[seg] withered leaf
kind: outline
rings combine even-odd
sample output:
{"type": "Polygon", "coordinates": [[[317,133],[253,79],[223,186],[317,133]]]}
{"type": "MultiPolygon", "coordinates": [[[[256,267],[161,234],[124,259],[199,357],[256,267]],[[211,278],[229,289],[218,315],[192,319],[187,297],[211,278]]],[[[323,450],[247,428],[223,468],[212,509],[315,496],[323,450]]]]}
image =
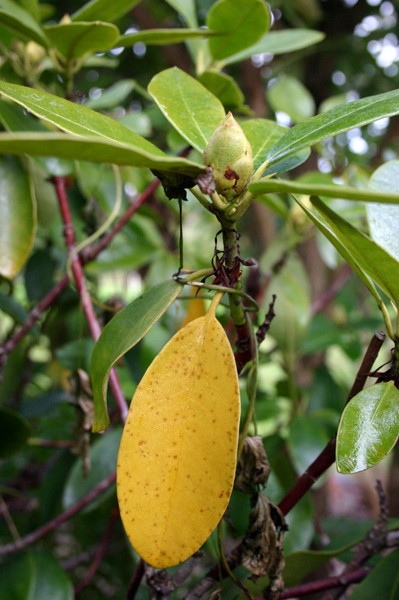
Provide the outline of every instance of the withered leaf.
{"type": "Polygon", "coordinates": [[[266,495],[260,493],[253,496],[253,507],[250,513],[250,522],[242,544],[242,564],[256,576],[263,576],[268,575],[270,579],[269,591],[273,593],[283,589],[282,571],[285,565],[283,554],[283,534],[288,528],[285,522],[284,517],[279,509],[266,495]]]}
{"type": "Polygon", "coordinates": [[[237,466],[237,470],[235,484],[235,489],[239,490],[243,492],[252,494],[258,491],[258,486],[265,487],[270,472],[270,468],[265,450],[263,445],[261,436],[246,437],[241,456],[237,466]]]}

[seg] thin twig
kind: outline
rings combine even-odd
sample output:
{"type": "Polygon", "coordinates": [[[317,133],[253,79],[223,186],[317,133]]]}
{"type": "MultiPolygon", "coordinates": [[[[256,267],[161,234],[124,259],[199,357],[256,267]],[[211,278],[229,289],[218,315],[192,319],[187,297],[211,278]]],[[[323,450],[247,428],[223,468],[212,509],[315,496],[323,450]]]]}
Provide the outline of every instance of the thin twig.
{"type": "MultiPolygon", "coordinates": [[[[90,331],[92,338],[96,342],[101,334],[101,328],[95,314],[90,295],[88,291],[80,257],[77,255],[73,255],[76,247],[75,232],[70,211],[66,189],[66,177],[53,177],[53,182],[57,195],[61,214],[64,225],[64,236],[68,254],[73,256],[71,267],[84,312],[90,331]]],[[[121,388],[116,370],[110,370],[109,383],[119,412],[123,423],[125,422],[128,411],[128,407],[121,388]]]]}
{"type": "Polygon", "coordinates": [[[336,296],[342,289],[352,274],[352,269],[346,262],[342,268],[341,272],[336,279],[325,293],[312,304],[311,308],[311,312],[312,316],[323,310],[336,296]]]}
{"type": "Polygon", "coordinates": [[[3,556],[17,552],[24,549],[37,541],[58,527],[63,523],[71,518],[79,512],[99,496],[115,482],[116,478],[116,473],[112,473],[95,487],[85,496],[69,508],[55,518],[36,530],[18,540],[0,547],[0,556],[3,556]]]}
{"type": "Polygon", "coordinates": [[[139,588],[145,571],[145,565],[144,560],[140,559],[135,570],[132,578],[129,584],[129,586],[124,600],[134,600],[134,599],[139,588]]]}
{"type": "Polygon", "coordinates": [[[119,511],[116,507],[112,512],[107,528],[103,537],[98,547],[92,563],[89,568],[86,574],[75,588],[74,592],[76,596],[86,587],[90,584],[105,554],[111,539],[113,529],[117,519],[119,516],[119,511]]]}
{"type": "MultiPolygon", "coordinates": [[[[307,583],[291,588],[287,589],[278,596],[276,600],[285,600],[303,597],[307,598],[309,594],[313,594],[320,591],[325,590],[344,585],[348,585],[352,583],[356,583],[364,579],[372,569],[369,568],[362,568],[345,576],[336,576],[313,582],[307,583]]],[[[254,600],[264,600],[263,598],[257,598],[254,600]]]]}

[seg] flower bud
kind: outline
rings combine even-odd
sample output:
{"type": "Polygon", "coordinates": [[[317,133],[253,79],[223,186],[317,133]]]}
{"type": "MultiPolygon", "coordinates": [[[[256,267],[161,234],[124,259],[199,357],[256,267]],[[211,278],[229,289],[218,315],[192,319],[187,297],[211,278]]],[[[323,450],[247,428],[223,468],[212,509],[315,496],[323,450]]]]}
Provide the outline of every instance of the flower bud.
{"type": "Polygon", "coordinates": [[[253,165],[252,148],[243,131],[235,120],[230,111],[216,129],[204,151],[203,158],[204,165],[212,167],[216,191],[220,194],[224,196],[227,201],[231,201],[242,192],[250,180],[253,170],[253,165]]]}

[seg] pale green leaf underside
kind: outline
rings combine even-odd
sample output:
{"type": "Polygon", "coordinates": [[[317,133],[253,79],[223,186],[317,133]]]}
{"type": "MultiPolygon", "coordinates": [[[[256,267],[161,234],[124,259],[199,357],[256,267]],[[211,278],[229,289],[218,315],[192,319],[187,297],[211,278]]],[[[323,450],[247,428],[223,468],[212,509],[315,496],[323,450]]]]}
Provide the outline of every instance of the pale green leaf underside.
{"type": "Polygon", "coordinates": [[[212,35],[221,35],[217,32],[215,32],[205,29],[187,29],[182,28],[178,29],[157,29],[145,30],[134,33],[121,36],[115,44],[115,46],[122,47],[129,47],[138,42],[142,42],[149,45],[158,45],[179,43],[191,39],[206,38],[212,35]]]}
{"type": "Polygon", "coordinates": [[[66,159],[108,163],[113,164],[142,167],[183,174],[193,177],[204,171],[203,166],[183,158],[154,155],[131,145],[118,143],[105,138],[91,136],[81,137],[69,134],[57,133],[26,133],[0,133],[0,153],[25,154],[36,156],[55,156],[66,159]]]}
{"type": "Polygon", "coordinates": [[[94,432],[100,431],[108,426],[109,422],[106,405],[106,395],[110,370],[117,360],[137,343],[158,320],[176,298],[184,286],[173,280],[168,280],[147,291],[115,315],[104,329],[94,348],[91,361],[91,376],[93,391],[95,411],[93,427],[94,432]]]}
{"type": "MultiPolygon", "coordinates": [[[[371,237],[394,257],[399,261],[399,206],[382,206],[376,203],[368,203],[366,207],[370,230],[371,237]]],[[[369,181],[369,189],[381,193],[395,193],[399,196],[399,160],[394,160],[386,163],[377,169],[372,175],[369,181]]]]}

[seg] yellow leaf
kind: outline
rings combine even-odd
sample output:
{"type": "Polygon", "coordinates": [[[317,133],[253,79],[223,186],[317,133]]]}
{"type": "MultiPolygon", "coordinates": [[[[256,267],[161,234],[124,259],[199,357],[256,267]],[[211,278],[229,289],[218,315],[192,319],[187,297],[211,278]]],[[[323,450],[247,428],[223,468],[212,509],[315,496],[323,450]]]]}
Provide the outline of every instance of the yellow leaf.
{"type": "Polygon", "coordinates": [[[206,313],[205,303],[204,299],[197,295],[198,288],[193,287],[191,294],[193,298],[189,300],[187,312],[181,324],[181,329],[189,323],[196,319],[205,315],[206,313]]]}
{"type": "Polygon", "coordinates": [[[176,334],[155,359],[143,377],[132,400],[119,451],[117,471],[117,491],[122,520],[127,534],[134,548],[143,559],[156,568],[167,568],[185,560],[201,547],[217,525],[227,508],[233,485],[235,472],[240,404],[237,372],[231,346],[222,327],[215,317],[216,308],[222,294],[217,293],[206,316],[191,322],[176,334]]]}

